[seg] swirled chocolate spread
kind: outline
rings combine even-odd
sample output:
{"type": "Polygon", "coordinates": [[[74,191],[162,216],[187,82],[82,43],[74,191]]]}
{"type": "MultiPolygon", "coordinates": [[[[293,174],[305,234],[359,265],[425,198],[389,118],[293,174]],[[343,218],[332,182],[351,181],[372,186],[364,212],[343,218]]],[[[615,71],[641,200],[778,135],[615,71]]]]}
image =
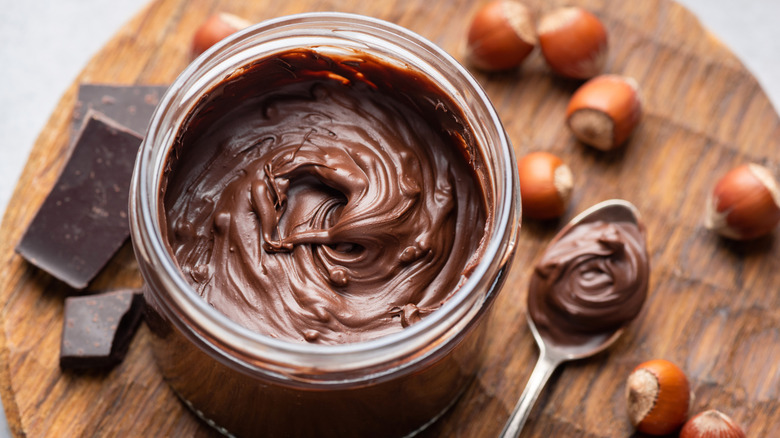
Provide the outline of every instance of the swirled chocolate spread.
{"type": "Polygon", "coordinates": [[[439,308],[458,288],[478,262],[488,220],[489,201],[478,176],[483,170],[470,129],[461,113],[443,91],[419,73],[360,52],[336,55],[301,49],[254,62],[223,81],[195,106],[180,129],[168,163],[161,194],[166,237],[185,277],[206,301],[229,317],[249,329],[277,338],[322,343],[346,343],[369,339],[401,330],[439,308]]]}
{"type": "Polygon", "coordinates": [[[530,283],[528,302],[528,309],[536,326],[547,333],[555,342],[562,345],[577,344],[583,339],[596,334],[609,333],[622,327],[637,316],[646,298],[649,274],[649,265],[644,234],[636,224],[629,222],[613,222],[595,221],[575,225],[559,239],[550,245],[535,268],[530,283]]]}

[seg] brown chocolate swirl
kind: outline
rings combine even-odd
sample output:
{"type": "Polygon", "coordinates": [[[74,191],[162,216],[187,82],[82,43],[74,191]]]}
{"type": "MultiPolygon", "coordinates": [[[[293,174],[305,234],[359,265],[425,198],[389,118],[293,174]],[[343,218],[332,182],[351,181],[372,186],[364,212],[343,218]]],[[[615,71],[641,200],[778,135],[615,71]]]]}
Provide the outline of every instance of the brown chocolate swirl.
{"type": "Polygon", "coordinates": [[[611,332],[620,328],[635,318],[640,311],[646,298],[649,274],[649,266],[644,235],[637,225],[629,222],[609,222],[597,221],[575,225],[558,240],[550,245],[537,265],[531,278],[528,301],[531,317],[539,330],[547,332],[557,344],[576,344],[580,336],[611,332]]]}
{"type": "Polygon", "coordinates": [[[340,59],[302,50],[259,62],[219,86],[194,112],[180,132],[164,191],[168,242],[184,274],[209,303],[245,327],[275,337],[320,343],[342,343],[363,340],[400,330],[441,306],[466,278],[478,259],[486,222],[486,200],[472,166],[478,166],[468,130],[450,100],[424,76],[367,56],[340,59]]]}

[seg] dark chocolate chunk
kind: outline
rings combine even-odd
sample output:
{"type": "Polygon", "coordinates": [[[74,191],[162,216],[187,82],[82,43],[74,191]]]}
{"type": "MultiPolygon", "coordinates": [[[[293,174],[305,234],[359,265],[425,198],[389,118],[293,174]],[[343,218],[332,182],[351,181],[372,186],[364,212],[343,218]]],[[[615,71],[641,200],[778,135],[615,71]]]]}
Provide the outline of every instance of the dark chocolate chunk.
{"type": "Polygon", "coordinates": [[[83,125],[71,155],[61,175],[17,246],[15,250],[30,262],[76,289],[83,289],[93,279],[129,236],[128,213],[129,188],[135,156],[141,141],[140,136],[91,111],[83,125]]]}
{"type": "Polygon", "coordinates": [[[121,362],[127,353],[130,342],[142,319],[143,303],[143,293],[139,290],[118,290],[85,296],[66,297],[60,355],[60,367],[66,369],[108,368],[121,362]]]}
{"type": "Polygon", "coordinates": [[[80,84],[77,99],[73,114],[72,132],[74,136],[83,122],[87,113],[91,110],[99,112],[131,130],[143,136],[151,119],[152,114],[167,86],[153,85],[123,85],[101,84],[80,84]]]}

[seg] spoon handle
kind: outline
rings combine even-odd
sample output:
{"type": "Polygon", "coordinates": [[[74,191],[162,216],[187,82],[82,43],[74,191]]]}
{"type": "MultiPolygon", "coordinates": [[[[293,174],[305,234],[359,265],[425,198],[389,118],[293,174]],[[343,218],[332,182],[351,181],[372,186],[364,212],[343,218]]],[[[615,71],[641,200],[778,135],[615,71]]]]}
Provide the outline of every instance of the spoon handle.
{"type": "Polygon", "coordinates": [[[537,399],[545,385],[556,368],[562,362],[559,358],[551,357],[543,351],[542,351],[525,388],[500,436],[502,438],[514,438],[518,437],[537,399]]]}

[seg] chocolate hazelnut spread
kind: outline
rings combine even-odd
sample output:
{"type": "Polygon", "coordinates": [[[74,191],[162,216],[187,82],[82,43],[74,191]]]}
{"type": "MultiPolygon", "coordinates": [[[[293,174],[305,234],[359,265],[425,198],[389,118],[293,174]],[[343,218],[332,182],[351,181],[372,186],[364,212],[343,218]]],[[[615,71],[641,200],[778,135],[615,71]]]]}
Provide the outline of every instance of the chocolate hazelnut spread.
{"type": "Polygon", "coordinates": [[[644,234],[640,226],[630,222],[614,222],[596,221],[577,224],[550,245],[536,267],[530,280],[528,307],[531,317],[539,330],[547,333],[553,342],[563,345],[577,345],[593,335],[610,333],[622,327],[636,317],[645,301],[648,285],[649,265],[644,234]]]}
{"type": "Polygon", "coordinates": [[[186,278],[202,297],[233,320],[254,331],[283,339],[333,344],[366,340],[398,331],[436,310],[457,290],[479,260],[490,208],[476,171],[481,165],[463,116],[446,95],[425,76],[366,54],[327,55],[303,48],[258,61],[227,78],[198,103],[182,126],[169,159],[161,196],[163,232],[186,278]]]}

